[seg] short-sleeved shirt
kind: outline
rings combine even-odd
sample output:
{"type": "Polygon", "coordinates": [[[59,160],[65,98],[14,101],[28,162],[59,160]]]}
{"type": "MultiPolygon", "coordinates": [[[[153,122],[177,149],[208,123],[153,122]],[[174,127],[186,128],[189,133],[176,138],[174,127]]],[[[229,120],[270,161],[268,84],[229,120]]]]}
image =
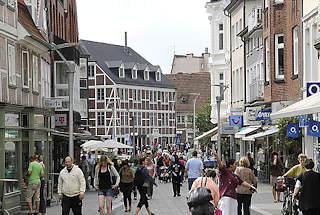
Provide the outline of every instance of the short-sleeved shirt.
{"type": "Polygon", "coordinates": [[[229,197],[235,199],[236,199],[236,188],[237,186],[242,184],[243,182],[243,180],[238,176],[232,172],[228,170],[224,165],[220,170],[219,181],[219,188],[220,198],[224,197],[229,197]]]}
{"type": "Polygon", "coordinates": [[[185,168],[189,169],[188,170],[188,178],[197,178],[201,176],[200,171],[201,170],[203,169],[203,164],[201,160],[197,158],[192,158],[188,160],[185,168]]]}
{"type": "Polygon", "coordinates": [[[34,161],[29,164],[28,172],[29,171],[31,171],[31,175],[29,177],[29,184],[32,184],[40,182],[40,175],[44,173],[43,170],[43,168],[41,164],[35,161],[34,161]]]}
{"type": "Polygon", "coordinates": [[[305,167],[300,164],[299,164],[295,166],[290,169],[286,174],[287,177],[295,178],[297,177],[302,173],[306,171],[305,167]]]}

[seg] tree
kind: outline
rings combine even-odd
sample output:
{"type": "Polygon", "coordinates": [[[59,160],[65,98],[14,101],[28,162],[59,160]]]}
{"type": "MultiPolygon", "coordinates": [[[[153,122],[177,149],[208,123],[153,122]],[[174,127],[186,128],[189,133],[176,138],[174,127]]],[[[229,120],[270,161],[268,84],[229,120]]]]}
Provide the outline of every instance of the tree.
{"type": "MultiPolygon", "coordinates": [[[[215,126],[215,125],[211,123],[211,106],[209,101],[200,106],[196,113],[196,127],[198,130],[196,134],[199,135],[203,134],[203,133],[208,131],[214,128],[215,126]]],[[[206,137],[204,138],[203,138],[199,141],[204,145],[206,145],[210,143],[211,141],[211,137],[206,137]]]]}
{"type": "Polygon", "coordinates": [[[279,151],[283,151],[287,156],[288,154],[287,158],[289,162],[289,166],[291,166],[297,163],[297,157],[302,151],[302,139],[301,130],[299,130],[299,138],[295,138],[289,137],[287,136],[287,132],[288,122],[297,124],[300,122],[299,121],[298,117],[292,117],[290,118],[283,118],[279,120],[277,124],[279,128],[279,132],[277,134],[273,144],[273,149],[279,151]]]}

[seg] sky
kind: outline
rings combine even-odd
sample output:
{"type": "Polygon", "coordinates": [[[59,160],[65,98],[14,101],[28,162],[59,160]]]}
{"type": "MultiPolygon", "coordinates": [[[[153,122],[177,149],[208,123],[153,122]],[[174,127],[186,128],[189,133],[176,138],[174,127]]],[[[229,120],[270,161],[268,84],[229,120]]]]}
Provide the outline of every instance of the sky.
{"type": "Polygon", "coordinates": [[[124,45],[124,32],[128,31],[128,45],[154,65],[160,65],[162,69],[163,73],[170,73],[174,54],[184,55],[190,53],[199,56],[203,53],[206,47],[210,47],[210,32],[208,16],[205,7],[205,3],[209,0],[77,0],[78,19],[79,31],[79,38],[82,39],[120,45],[124,45]]]}

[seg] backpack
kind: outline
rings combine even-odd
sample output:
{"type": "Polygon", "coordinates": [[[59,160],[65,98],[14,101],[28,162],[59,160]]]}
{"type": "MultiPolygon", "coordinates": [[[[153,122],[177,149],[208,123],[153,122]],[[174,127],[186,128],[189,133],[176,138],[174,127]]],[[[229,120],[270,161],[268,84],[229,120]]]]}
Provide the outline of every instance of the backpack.
{"type": "Polygon", "coordinates": [[[205,205],[210,202],[213,198],[211,194],[211,190],[206,187],[207,179],[207,177],[205,177],[205,182],[203,186],[203,176],[201,179],[201,185],[194,190],[190,192],[190,194],[187,198],[187,203],[189,207],[189,208],[196,207],[203,205],[205,205]]]}
{"type": "Polygon", "coordinates": [[[134,185],[137,186],[142,186],[144,183],[146,178],[142,171],[142,169],[137,169],[136,173],[135,174],[134,181],[134,185]]]}

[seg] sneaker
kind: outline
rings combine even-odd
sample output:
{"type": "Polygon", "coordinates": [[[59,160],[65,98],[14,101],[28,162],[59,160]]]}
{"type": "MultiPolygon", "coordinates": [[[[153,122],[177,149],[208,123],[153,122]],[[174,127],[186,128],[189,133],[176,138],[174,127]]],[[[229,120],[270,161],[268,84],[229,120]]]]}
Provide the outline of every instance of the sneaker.
{"type": "Polygon", "coordinates": [[[179,196],[181,196],[181,194],[176,195],[179,196]]]}

